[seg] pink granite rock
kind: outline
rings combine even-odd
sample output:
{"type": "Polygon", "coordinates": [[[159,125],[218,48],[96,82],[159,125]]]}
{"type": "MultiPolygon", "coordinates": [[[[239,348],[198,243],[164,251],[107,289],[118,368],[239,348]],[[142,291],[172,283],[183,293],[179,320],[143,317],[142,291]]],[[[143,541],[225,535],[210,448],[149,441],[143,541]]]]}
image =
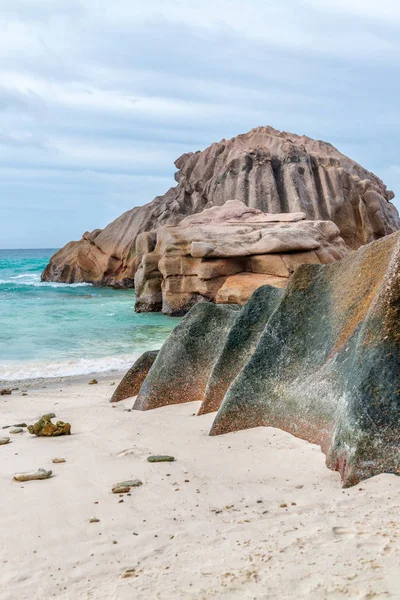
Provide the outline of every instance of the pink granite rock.
{"type": "MultiPolygon", "coordinates": [[[[257,127],[248,133],[213,144],[202,152],[185,153],[175,163],[178,170],[175,176],[178,185],[145,206],[135,208],[123,214],[104,229],[85,233],[80,241],[69,243],[54,255],[42,276],[44,281],[77,282],[91,282],[102,285],[133,287],[134,278],[138,265],[136,238],[142,232],[148,232],[166,224],[178,224],[185,216],[199,213],[207,208],[223,205],[227,200],[234,199],[266,213],[305,213],[308,220],[331,221],[337,225],[346,245],[353,249],[398,230],[400,223],[397,211],[390,201],[394,196],[379,178],[342,154],[328,143],[276,130],[270,127],[257,127]]],[[[204,252],[206,247],[200,247],[199,252],[204,252]]]]}
{"type": "Polygon", "coordinates": [[[136,311],[141,312],[163,310],[165,314],[182,315],[197,302],[207,301],[226,304],[244,304],[258,287],[268,284],[278,287],[285,287],[289,276],[300,263],[319,264],[323,262],[334,262],[349,252],[336,225],[329,221],[311,221],[306,219],[304,213],[290,213],[270,215],[249,207],[238,201],[227,201],[224,205],[210,208],[197,215],[187,217],[177,226],[163,226],[157,230],[154,249],[141,255],[141,250],[151,248],[142,242],[144,234],[139,235],[136,253],[140,264],[135,277],[136,298],[136,311]],[[323,252],[323,261],[319,258],[317,251],[323,252]]]}

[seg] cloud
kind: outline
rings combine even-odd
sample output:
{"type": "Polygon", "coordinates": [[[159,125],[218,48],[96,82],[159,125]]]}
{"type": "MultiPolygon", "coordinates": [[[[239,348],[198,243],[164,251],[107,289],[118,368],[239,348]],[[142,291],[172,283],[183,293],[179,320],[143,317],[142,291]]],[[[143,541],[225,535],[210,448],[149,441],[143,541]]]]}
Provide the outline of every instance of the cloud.
{"type": "Polygon", "coordinates": [[[173,185],[174,161],[182,152],[199,150],[216,140],[230,137],[258,125],[266,124],[329,141],[400,191],[397,162],[400,119],[398,112],[400,81],[397,74],[400,51],[400,5],[392,0],[338,0],[332,4],[315,0],[249,0],[245,6],[238,0],[170,1],[150,0],[144,4],[128,0],[0,0],[0,158],[0,217],[8,236],[1,245],[12,244],[12,232],[18,229],[22,217],[28,220],[25,246],[57,246],[79,235],[82,231],[100,226],[132,206],[147,202],[173,185]],[[11,203],[16,210],[1,213],[1,207],[11,203]]]}

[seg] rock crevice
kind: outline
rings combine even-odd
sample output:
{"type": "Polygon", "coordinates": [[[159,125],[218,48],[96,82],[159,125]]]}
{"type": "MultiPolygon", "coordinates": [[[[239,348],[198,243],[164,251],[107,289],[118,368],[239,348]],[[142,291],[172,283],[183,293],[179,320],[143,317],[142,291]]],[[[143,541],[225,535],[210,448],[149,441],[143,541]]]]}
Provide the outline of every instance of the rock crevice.
{"type": "Polygon", "coordinates": [[[353,249],[398,230],[400,226],[397,210],[389,201],[394,197],[379,178],[342,154],[329,144],[306,137],[278,131],[270,127],[258,127],[245,134],[213,144],[201,152],[183,154],[175,163],[178,170],[175,176],[178,185],[146,205],[127,211],[104,229],[85,233],[80,241],[70,242],[54,255],[42,275],[43,281],[83,282],[129,288],[134,286],[134,278],[138,265],[136,250],[136,238],[140,233],[154,230],[165,224],[176,225],[187,216],[199,213],[205,209],[222,205],[228,200],[233,199],[266,213],[304,212],[308,220],[328,220],[336,224],[347,247],[353,249]]]}
{"type": "Polygon", "coordinates": [[[297,269],[284,290],[268,286],[259,287],[242,309],[205,303],[192,308],[163,345],[138,394],[134,408],[144,410],[195,400],[201,401],[200,414],[217,411],[210,434],[215,435],[261,426],[277,427],[320,446],[325,454],[328,467],[339,471],[345,486],[353,485],[364,479],[380,473],[400,474],[400,231],[365,246],[337,262],[328,265],[304,264],[297,269]]]}

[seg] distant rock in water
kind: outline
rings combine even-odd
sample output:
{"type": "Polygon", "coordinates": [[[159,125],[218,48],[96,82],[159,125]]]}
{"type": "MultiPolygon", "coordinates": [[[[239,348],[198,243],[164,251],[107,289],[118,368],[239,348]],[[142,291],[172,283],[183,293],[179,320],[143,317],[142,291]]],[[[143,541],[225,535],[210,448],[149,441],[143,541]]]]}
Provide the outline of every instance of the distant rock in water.
{"type": "Polygon", "coordinates": [[[329,467],[340,472],[344,485],[349,486],[380,473],[400,473],[400,232],[363,247],[336,263],[326,265],[306,264],[297,269],[284,290],[268,286],[260,287],[243,309],[204,303],[192,308],[165,342],[138,395],[134,408],[144,410],[169,404],[201,400],[200,414],[218,410],[210,433],[214,435],[261,426],[276,427],[321,446],[329,467]]]}
{"type": "Polygon", "coordinates": [[[184,154],[174,163],[179,170],[175,175],[178,185],[145,206],[133,208],[104,228],[85,233],[80,241],[69,243],[54,255],[42,275],[43,281],[84,282],[128,288],[133,286],[138,263],[135,246],[139,233],[153,231],[166,224],[176,225],[185,217],[215,206],[221,206],[228,200],[236,200],[267,213],[283,213],[304,212],[308,220],[334,221],[347,247],[353,249],[398,230],[400,226],[398,213],[390,201],[394,197],[381,180],[327,143],[288,133],[282,133],[270,127],[258,127],[243,135],[213,144],[202,152],[184,154]]]}
{"type": "Polygon", "coordinates": [[[349,251],[340,235],[339,229],[332,221],[306,220],[304,213],[291,213],[269,214],[248,207],[240,201],[228,201],[222,206],[217,206],[186,218],[177,226],[162,226],[155,233],[155,247],[151,245],[154,233],[142,233],[137,237],[136,252],[140,262],[135,278],[136,300],[135,310],[139,312],[158,311],[171,315],[183,315],[197,302],[211,301],[222,304],[245,304],[255,289],[266,284],[281,288],[286,286],[289,277],[301,263],[320,264],[334,262],[346,255],[349,251]]]}

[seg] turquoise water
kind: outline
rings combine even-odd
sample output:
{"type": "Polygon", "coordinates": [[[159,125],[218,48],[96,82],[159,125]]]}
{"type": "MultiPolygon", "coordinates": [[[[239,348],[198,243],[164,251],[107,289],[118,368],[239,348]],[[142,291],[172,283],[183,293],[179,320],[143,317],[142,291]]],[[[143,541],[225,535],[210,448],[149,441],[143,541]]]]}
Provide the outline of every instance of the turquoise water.
{"type": "Polygon", "coordinates": [[[137,356],[146,350],[159,348],[179,320],[159,314],[151,313],[138,314],[134,312],[135,295],[132,290],[117,290],[93,287],[89,284],[72,284],[40,283],[40,275],[55,249],[41,250],[0,250],[0,379],[9,380],[20,378],[61,376],[128,368],[137,356]]]}

